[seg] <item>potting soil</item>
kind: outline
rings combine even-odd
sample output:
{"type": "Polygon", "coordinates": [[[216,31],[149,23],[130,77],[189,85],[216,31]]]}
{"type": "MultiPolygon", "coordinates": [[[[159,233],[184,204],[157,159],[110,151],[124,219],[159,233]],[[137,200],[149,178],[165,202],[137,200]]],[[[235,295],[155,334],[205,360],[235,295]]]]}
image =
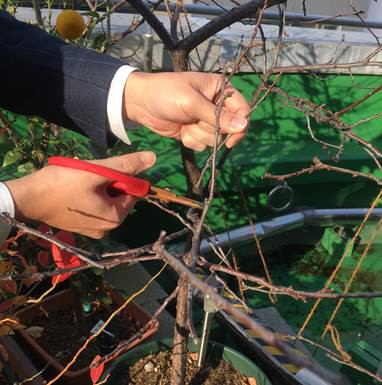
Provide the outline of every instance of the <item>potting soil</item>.
{"type": "MultiPolygon", "coordinates": [[[[122,375],[119,382],[120,385],[139,385],[143,384],[148,385],[168,385],[171,383],[172,369],[172,351],[163,351],[148,356],[139,360],[135,365],[129,367],[122,375]]],[[[185,385],[220,385],[224,384],[237,385],[252,385],[256,384],[254,379],[250,380],[235,369],[228,363],[222,360],[211,361],[207,361],[203,368],[199,369],[196,362],[195,352],[188,355],[185,385]]]]}
{"type": "MultiPolygon", "coordinates": [[[[103,305],[85,317],[85,323],[88,334],[82,333],[75,321],[75,317],[73,309],[65,309],[52,313],[47,314],[41,313],[39,317],[35,319],[33,326],[39,326],[43,328],[41,336],[36,339],[39,344],[62,365],[66,365],[90,335],[90,331],[97,323],[100,320],[106,321],[111,313],[111,308],[107,307],[103,305]]],[[[105,329],[114,336],[112,336],[103,332],[93,339],[85,350],[80,354],[71,370],[79,370],[88,366],[97,354],[102,356],[111,352],[118,344],[122,340],[126,340],[138,331],[143,326],[138,322],[134,321],[129,313],[124,312],[115,317],[105,329]]]]}

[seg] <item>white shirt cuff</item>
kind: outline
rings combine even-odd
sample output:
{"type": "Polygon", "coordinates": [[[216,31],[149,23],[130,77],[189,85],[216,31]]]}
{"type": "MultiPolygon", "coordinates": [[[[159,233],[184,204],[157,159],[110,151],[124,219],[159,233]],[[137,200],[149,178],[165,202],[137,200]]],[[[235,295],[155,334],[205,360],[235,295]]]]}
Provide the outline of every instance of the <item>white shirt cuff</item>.
{"type": "Polygon", "coordinates": [[[123,102],[124,90],[126,82],[128,78],[131,73],[137,70],[136,68],[126,65],[119,67],[112,80],[109,91],[107,102],[107,114],[109,122],[109,126],[112,133],[118,138],[122,141],[127,144],[131,144],[126,132],[126,127],[133,128],[137,127],[134,122],[128,122],[124,121],[122,112],[123,110],[123,102]]]}
{"type": "MultiPolygon", "coordinates": [[[[15,208],[13,199],[11,194],[8,188],[4,183],[0,182],[0,213],[7,212],[13,219],[15,215],[15,208]]],[[[11,230],[12,226],[4,223],[0,222],[0,245],[2,245],[7,238],[11,230]]]]}

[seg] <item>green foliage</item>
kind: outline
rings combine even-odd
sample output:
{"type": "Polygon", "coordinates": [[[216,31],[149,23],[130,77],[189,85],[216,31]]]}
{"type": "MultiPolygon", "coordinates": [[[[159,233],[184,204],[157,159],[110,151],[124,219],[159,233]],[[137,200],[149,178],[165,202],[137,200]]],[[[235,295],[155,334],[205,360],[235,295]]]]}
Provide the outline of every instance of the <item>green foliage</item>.
{"type": "Polygon", "coordinates": [[[0,110],[1,121],[0,128],[4,128],[1,138],[0,148],[2,159],[1,158],[2,165],[0,179],[5,180],[25,175],[44,166],[49,156],[54,155],[60,155],[72,157],[76,156],[80,158],[89,159],[93,159],[93,145],[91,141],[79,134],[70,131],[47,122],[40,118],[34,117],[27,118],[5,110],[0,110]]]}
{"type": "Polygon", "coordinates": [[[106,41],[107,43],[106,34],[97,34],[94,38],[92,43],[90,47],[98,51],[102,51],[105,49],[106,41]]]}
{"type": "MultiPolygon", "coordinates": [[[[273,282],[283,286],[297,288],[301,290],[314,291],[322,289],[339,261],[347,250],[347,255],[335,279],[329,288],[337,292],[342,292],[349,280],[371,236],[375,230],[375,224],[369,224],[365,229],[353,250],[348,247],[355,230],[352,226],[340,226],[328,227],[322,230],[317,227],[296,230],[275,238],[273,242],[263,241],[263,251],[266,258],[273,282]],[[308,234],[319,240],[312,244],[308,234]]],[[[336,318],[334,324],[343,334],[360,332],[365,333],[371,324],[380,327],[382,320],[382,300],[378,298],[372,300],[356,299],[346,300],[336,318]]],[[[293,329],[298,330],[307,316],[315,300],[298,301],[286,296],[279,296],[277,302],[273,304],[267,297],[251,291],[246,291],[245,298],[251,308],[274,306],[293,329]]],[[[380,235],[375,241],[374,247],[370,250],[351,288],[350,292],[367,292],[380,291],[382,287],[380,276],[382,272],[382,263],[380,257],[382,244],[380,235]]],[[[315,339],[319,338],[338,301],[333,300],[322,302],[311,321],[305,334],[315,339]]],[[[259,258],[255,253],[256,245],[248,246],[240,257],[240,267],[242,271],[261,276],[264,274],[259,258]]]]}
{"type": "Polygon", "coordinates": [[[74,284],[80,294],[81,302],[84,308],[91,308],[95,302],[100,303],[109,304],[109,306],[112,302],[110,295],[110,289],[106,286],[103,278],[103,274],[98,274],[94,271],[90,271],[83,272],[72,279],[74,284]]]}
{"type": "Polygon", "coordinates": [[[3,168],[8,166],[18,161],[22,156],[21,152],[16,148],[12,150],[10,150],[5,154],[2,166],[3,168]]]}
{"type": "Polygon", "coordinates": [[[101,18],[100,17],[100,14],[98,12],[94,11],[89,11],[81,13],[82,16],[86,16],[93,17],[97,19],[101,18]]]}

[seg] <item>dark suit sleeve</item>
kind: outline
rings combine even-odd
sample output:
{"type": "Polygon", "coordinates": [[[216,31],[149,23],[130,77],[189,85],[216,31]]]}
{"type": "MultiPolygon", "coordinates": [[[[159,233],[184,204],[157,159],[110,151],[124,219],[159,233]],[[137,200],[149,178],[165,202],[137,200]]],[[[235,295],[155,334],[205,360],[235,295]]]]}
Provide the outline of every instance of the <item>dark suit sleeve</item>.
{"type": "Polygon", "coordinates": [[[112,78],[119,67],[125,63],[106,55],[94,51],[73,46],[53,37],[36,27],[20,22],[5,12],[0,11],[0,105],[5,108],[24,115],[37,115],[57,124],[73,130],[80,131],[105,147],[110,140],[106,108],[108,92],[112,78]]]}

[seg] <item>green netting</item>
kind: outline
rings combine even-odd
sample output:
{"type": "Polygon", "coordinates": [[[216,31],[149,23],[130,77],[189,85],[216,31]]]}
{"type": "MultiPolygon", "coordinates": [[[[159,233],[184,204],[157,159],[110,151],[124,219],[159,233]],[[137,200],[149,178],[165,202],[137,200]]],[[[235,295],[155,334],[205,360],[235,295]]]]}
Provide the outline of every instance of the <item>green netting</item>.
{"type": "MultiPolygon", "coordinates": [[[[248,223],[247,215],[240,196],[238,180],[245,191],[252,215],[256,218],[274,215],[266,206],[268,193],[277,183],[260,178],[265,172],[280,173],[288,173],[310,165],[314,156],[318,156],[322,161],[331,162],[335,152],[324,150],[322,145],[312,140],[309,134],[304,114],[286,106],[279,96],[271,95],[252,116],[249,133],[245,140],[234,149],[218,179],[218,193],[210,212],[208,220],[215,230],[221,230],[248,223]]],[[[295,206],[332,207],[353,207],[368,206],[373,196],[377,194],[378,188],[371,182],[339,174],[323,171],[292,179],[288,183],[293,187],[295,194],[295,206]]],[[[292,96],[309,99],[318,104],[324,104],[333,111],[339,111],[363,97],[378,85],[378,76],[364,76],[304,75],[299,74],[283,76],[278,86],[292,96]]],[[[157,164],[149,173],[152,179],[162,186],[173,188],[184,194],[186,187],[178,147],[174,141],[160,138],[143,129],[130,134],[131,138],[139,143],[138,149],[154,149],[158,156],[157,164]]],[[[354,143],[346,143],[345,150],[338,165],[365,172],[372,172],[381,177],[381,175],[367,153],[354,143]]],[[[344,116],[346,123],[353,123],[380,112],[380,93],[372,97],[344,116]]],[[[382,148],[382,140],[381,117],[361,125],[354,131],[366,140],[370,140],[378,148],[382,148]]],[[[249,100],[260,82],[256,74],[242,74],[234,76],[233,83],[249,100]]],[[[338,134],[331,127],[318,125],[312,120],[311,125],[316,137],[333,144],[338,144],[338,134]]],[[[203,164],[206,154],[197,154],[198,161],[203,164]]]]}
{"type": "MultiPolygon", "coordinates": [[[[276,95],[272,94],[252,115],[249,133],[245,140],[233,150],[225,166],[218,179],[216,198],[207,219],[214,230],[218,231],[248,223],[247,213],[239,192],[241,186],[248,201],[250,212],[254,219],[260,219],[274,214],[266,205],[269,192],[277,183],[260,178],[265,172],[280,173],[288,173],[310,165],[314,156],[318,156],[322,161],[333,163],[334,149],[329,152],[324,150],[322,145],[312,140],[308,132],[305,115],[288,106],[276,95]]],[[[368,206],[378,188],[375,183],[345,175],[323,171],[289,180],[295,194],[295,207],[307,206],[320,207],[353,207],[368,206]]],[[[352,76],[290,74],[282,76],[278,86],[292,96],[311,100],[320,105],[324,104],[333,111],[339,111],[365,96],[378,85],[379,77],[362,75],[352,76]]],[[[156,166],[147,173],[153,182],[181,193],[187,191],[177,141],[162,138],[144,128],[128,133],[135,146],[131,147],[120,144],[108,154],[120,154],[127,151],[149,149],[154,150],[158,158],[156,166]]],[[[369,155],[355,143],[346,143],[345,150],[338,165],[381,176],[369,155]]],[[[348,123],[353,123],[380,112],[380,94],[376,94],[342,117],[348,123]]],[[[355,132],[378,148],[382,148],[382,139],[381,118],[360,125],[355,132]]],[[[259,77],[254,74],[240,74],[233,78],[234,85],[242,91],[249,101],[259,83],[259,77]]],[[[75,142],[72,147],[82,157],[88,157],[91,152],[102,156],[102,152],[94,144],[76,134],[66,133],[66,137],[75,142]]],[[[338,135],[333,128],[317,124],[312,120],[311,124],[316,138],[338,145],[338,135]]],[[[18,176],[16,166],[10,166],[1,170],[1,179],[18,176]]],[[[14,124],[26,134],[26,119],[17,118],[14,124]]],[[[9,142],[1,142],[0,146],[3,156],[10,147],[9,142]]],[[[198,163],[202,165],[208,154],[197,154],[198,163]]],[[[53,141],[50,145],[50,153],[54,153],[58,143],[53,141]]]]}
{"type": "MultiPolygon", "coordinates": [[[[324,228],[305,228],[285,233],[261,242],[273,284],[308,291],[318,291],[322,289],[342,256],[347,251],[346,257],[333,282],[329,288],[337,292],[343,292],[376,227],[370,223],[365,229],[353,247],[348,247],[356,227],[348,225],[324,228]],[[318,241],[312,241],[315,237],[318,241]]],[[[382,358],[382,298],[371,299],[345,299],[333,322],[340,334],[343,349],[353,355],[354,362],[364,366],[375,373],[382,358]],[[369,357],[370,352],[374,352],[373,357],[369,357]]],[[[246,303],[254,310],[271,307],[275,308],[286,323],[297,333],[313,306],[316,299],[296,300],[288,296],[279,295],[276,302],[272,302],[266,294],[246,289],[244,293],[246,303]]],[[[382,290],[382,283],[380,279],[382,272],[382,233],[379,232],[362,265],[351,287],[350,292],[378,292],[382,290]]],[[[338,300],[322,300],[302,336],[336,351],[329,332],[321,342],[320,338],[338,300]]],[[[265,275],[255,244],[244,249],[238,244],[233,247],[238,258],[241,271],[259,276],[265,275]]],[[[373,383],[370,377],[360,375],[354,370],[340,365],[329,359],[324,352],[306,343],[305,346],[321,364],[332,369],[345,371],[352,383],[365,385],[373,383]]],[[[232,287],[237,287],[237,282],[231,278],[232,287]]]]}

